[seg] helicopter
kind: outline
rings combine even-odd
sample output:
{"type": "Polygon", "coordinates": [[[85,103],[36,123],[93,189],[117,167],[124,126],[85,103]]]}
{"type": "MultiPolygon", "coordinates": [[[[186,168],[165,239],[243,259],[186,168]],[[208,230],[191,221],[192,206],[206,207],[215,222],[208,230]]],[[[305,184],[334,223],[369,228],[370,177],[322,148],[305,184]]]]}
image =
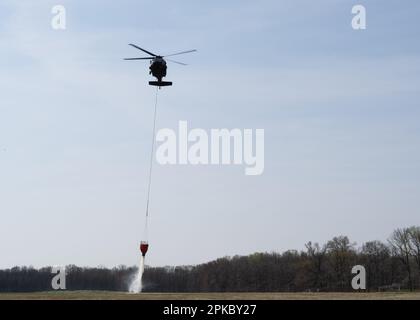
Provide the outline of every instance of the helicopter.
{"type": "MultiPolygon", "coordinates": [[[[198,51],[194,49],[171,54],[165,56],[157,55],[134,44],[129,44],[129,45],[150,55],[150,57],[130,58],[126,58],[123,60],[151,60],[149,70],[150,68],[149,74],[153,75],[158,81],[149,81],[149,85],[154,86],[162,87],[167,86],[172,86],[172,82],[166,81],[162,81],[163,78],[166,77],[167,71],[167,63],[164,58],[172,56],[194,52],[198,51]]],[[[168,61],[182,65],[187,65],[181,62],[169,59],[165,59],[168,61]]]]}

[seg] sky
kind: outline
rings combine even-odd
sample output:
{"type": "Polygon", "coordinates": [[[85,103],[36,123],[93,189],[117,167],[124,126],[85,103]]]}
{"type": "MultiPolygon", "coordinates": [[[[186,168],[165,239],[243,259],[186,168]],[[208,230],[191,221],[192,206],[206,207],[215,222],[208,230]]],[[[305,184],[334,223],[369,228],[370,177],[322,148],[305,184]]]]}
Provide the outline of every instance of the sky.
{"type": "Polygon", "coordinates": [[[134,43],[160,55],[195,48],[198,52],[176,58],[189,66],[170,64],[167,77],[175,86],[159,91],[157,127],[177,129],[179,120],[186,121],[191,128],[265,129],[265,170],[261,176],[245,176],[243,166],[155,165],[151,195],[149,235],[150,248],[146,263],[154,266],[198,264],[220,257],[292,249],[301,250],[308,241],[324,243],[335,236],[346,235],[359,246],[369,240],[385,240],[395,228],[420,224],[420,54],[420,3],[415,0],[399,1],[349,0],[223,1],[199,2],[195,1],[23,0],[0,0],[0,269],[24,264],[39,267],[47,265],[111,266],[136,264],[139,258],[138,244],[143,237],[155,89],[148,86],[148,62],[122,60],[143,55],[126,44],[134,43]],[[351,28],[352,6],[363,4],[367,12],[367,29],[356,31],[351,28]],[[58,3],[66,8],[66,30],[53,30],[51,8],[58,3]]]}

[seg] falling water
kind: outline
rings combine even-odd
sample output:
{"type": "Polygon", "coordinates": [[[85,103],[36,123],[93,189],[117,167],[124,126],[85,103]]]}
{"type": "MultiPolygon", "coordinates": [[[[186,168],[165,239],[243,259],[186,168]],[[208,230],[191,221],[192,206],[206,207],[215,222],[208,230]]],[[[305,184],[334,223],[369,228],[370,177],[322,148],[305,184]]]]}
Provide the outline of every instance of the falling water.
{"type": "Polygon", "coordinates": [[[141,256],[138,271],[134,278],[133,279],[130,285],[129,290],[130,293],[140,293],[142,290],[142,278],[144,270],[144,261],[145,257],[143,256],[141,256]]]}

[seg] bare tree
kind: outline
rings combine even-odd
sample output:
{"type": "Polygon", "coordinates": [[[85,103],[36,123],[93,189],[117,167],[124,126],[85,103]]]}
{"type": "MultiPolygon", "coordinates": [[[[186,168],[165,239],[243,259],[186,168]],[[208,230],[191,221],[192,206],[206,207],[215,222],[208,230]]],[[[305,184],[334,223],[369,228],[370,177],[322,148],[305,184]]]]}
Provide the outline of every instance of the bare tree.
{"type": "Polygon", "coordinates": [[[415,258],[419,275],[419,279],[420,277],[420,227],[416,226],[412,226],[411,228],[410,226],[408,233],[409,233],[409,237],[411,254],[415,258]]]}
{"type": "Polygon", "coordinates": [[[351,243],[347,236],[338,236],[327,242],[326,247],[333,273],[331,275],[333,278],[334,283],[338,286],[336,289],[342,290],[348,287],[351,277],[351,268],[355,259],[356,253],[355,249],[356,243],[351,243]]]}
{"type": "Polygon", "coordinates": [[[405,266],[408,274],[408,278],[409,286],[410,290],[413,290],[412,272],[410,260],[412,251],[410,240],[411,239],[410,234],[410,228],[405,228],[401,229],[396,229],[388,240],[391,246],[393,254],[398,257],[399,257],[405,266]]]}
{"type": "Polygon", "coordinates": [[[370,290],[375,287],[377,288],[388,281],[392,281],[391,279],[387,279],[387,273],[389,269],[390,250],[385,244],[379,241],[371,241],[365,243],[362,247],[361,253],[367,268],[368,276],[368,289],[370,290]]]}
{"type": "Polygon", "coordinates": [[[309,264],[307,270],[313,286],[318,291],[323,285],[324,271],[325,267],[324,266],[326,262],[326,250],[327,252],[326,246],[321,246],[317,243],[308,242],[305,246],[307,250],[306,254],[309,260],[309,264]]]}

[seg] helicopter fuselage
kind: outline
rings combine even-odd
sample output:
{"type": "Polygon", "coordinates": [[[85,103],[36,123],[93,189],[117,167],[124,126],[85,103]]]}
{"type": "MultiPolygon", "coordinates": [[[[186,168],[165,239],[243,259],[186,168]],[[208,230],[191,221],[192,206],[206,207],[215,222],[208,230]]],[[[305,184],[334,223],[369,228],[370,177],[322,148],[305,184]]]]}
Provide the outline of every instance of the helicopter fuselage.
{"type": "Polygon", "coordinates": [[[165,60],[161,57],[157,57],[152,60],[149,68],[150,70],[150,74],[157,78],[157,79],[160,83],[162,80],[162,78],[166,77],[167,71],[167,65],[165,60]]]}

